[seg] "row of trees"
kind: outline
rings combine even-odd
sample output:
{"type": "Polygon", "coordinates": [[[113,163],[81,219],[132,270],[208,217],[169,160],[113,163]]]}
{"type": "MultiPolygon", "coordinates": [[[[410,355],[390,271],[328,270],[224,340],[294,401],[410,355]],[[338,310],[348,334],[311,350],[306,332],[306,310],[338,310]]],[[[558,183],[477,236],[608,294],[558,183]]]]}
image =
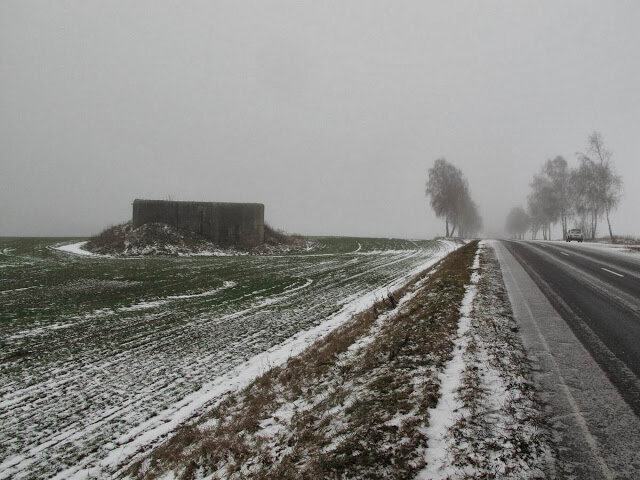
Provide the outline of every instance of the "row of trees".
{"type": "Polygon", "coordinates": [[[607,222],[610,239],[614,241],[610,218],[610,214],[619,204],[622,191],[622,178],[616,174],[611,158],[613,153],[605,147],[602,135],[595,131],[589,136],[586,151],[578,153],[578,165],[574,168],[570,168],[566,160],[560,156],[546,162],[534,177],[531,183],[531,192],[528,196],[528,211],[521,207],[515,207],[509,213],[506,220],[506,230],[515,237],[522,238],[529,229],[534,240],[541,230],[544,240],[551,238],[551,226],[560,222],[564,239],[566,237],[571,219],[577,228],[581,228],[587,238],[596,239],[599,220],[604,217],[607,222]]]}
{"type": "Polygon", "coordinates": [[[426,185],[426,194],[437,217],[444,218],[446,237],[452,237],[456,235],[463,237],[475,236],[482,227],[482,221],[476,204],[471,198],[468,183],[461,171],[442,157],[435,161],[434,165],[428,172],[428,179],[426,185]]]}

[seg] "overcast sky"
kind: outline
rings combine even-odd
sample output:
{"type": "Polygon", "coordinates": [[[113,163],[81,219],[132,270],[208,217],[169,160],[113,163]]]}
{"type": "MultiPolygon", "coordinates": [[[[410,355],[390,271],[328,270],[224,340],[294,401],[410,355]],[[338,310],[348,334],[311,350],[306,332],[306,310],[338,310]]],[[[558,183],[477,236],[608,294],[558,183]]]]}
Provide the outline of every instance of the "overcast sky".
{"type": "Polygon", "coordinates": [[[0,10],[0,235],[83,236],[130,218],[133,198],[264,202],[266,220],[274,226],[305,234],[392,236],[424,238],[443,233],[444,224],[432,214],[423,193],[427,170],[442,155],[464,171],[490,236],[501,234],[508,209],[525,204],[531,178],[545,160],[562,154],[572,165],[593,129],[601,132],[625,184],[625,195],[612,223],[616,233],[640,234],[640,1],[548,1],[462,2],[392,1],[226,2],[204,1],[1,1],[0,10]]]}

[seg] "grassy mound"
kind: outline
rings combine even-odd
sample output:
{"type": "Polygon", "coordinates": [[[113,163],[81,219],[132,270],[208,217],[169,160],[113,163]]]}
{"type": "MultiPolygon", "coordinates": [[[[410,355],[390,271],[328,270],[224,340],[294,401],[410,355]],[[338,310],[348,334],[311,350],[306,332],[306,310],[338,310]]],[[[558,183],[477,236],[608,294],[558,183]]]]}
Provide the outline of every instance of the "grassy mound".
{"type": "Polygon", "coordinates": [[[179,229],[163,223],[149,223],[134,229],[131,221],[123,224],[113,226],[90,238],[84,248],[92,253],[122,256],[161,255],[219,255],[248,253],[259,254],[281,252],[306,249],[308,245],[307,239],[299,235],[288,235],[265,224],[265,240],[263,246],[245,250],[237,248],[221,248],[203,236],[187,230],[179,229]]]}
{"type": "Polygon", "coordinates": [[[288,234],[280,230],[275,229],[267,224],[264,225],[264,245],[267,247],[280,247],[285,246],[294,249],[302,249],[307,247],[308,243],[306,238],[297,234],[288,234]]]}
{"type": "Polygon", "coordinates": [[[103,254],[113,254],[125,251],[125,245],[126,231],[132,229],[131,221],[123,224],[112,226],[107,228],[100,233],[90,238],[83,248],[94,253],[103,254]]]}

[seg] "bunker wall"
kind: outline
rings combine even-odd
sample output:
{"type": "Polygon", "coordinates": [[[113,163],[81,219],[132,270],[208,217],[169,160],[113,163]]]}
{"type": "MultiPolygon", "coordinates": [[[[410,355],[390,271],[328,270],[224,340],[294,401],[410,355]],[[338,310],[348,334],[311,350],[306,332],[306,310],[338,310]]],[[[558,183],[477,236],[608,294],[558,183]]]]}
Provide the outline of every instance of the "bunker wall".
{"type": "Polygon", "coordinates": [[[237,246],[247,248],[262,245],[264,241],[264,205],[255,203],[186,202],[180,201],[146,200],[135,199],[133,206],[133,225],[135,229],[147,223],[156,222],[164,223],[200,234],[221,246],[237,246]]]}

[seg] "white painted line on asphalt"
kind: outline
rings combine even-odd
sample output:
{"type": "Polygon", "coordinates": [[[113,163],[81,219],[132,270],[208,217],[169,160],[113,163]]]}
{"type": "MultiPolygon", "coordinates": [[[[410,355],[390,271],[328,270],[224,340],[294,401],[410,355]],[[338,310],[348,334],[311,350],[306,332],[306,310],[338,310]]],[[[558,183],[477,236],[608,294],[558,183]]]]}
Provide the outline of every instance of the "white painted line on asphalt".
{"type": "Polygon", "coordinates": [[[570,256],[570,255],[564,252],[559,252],[562,254],[566,256],[570,256]]]}
{"type": "Polygon", "coordinates": [[[602,267],[600,268],[605,271],[618,276],[619,277],[624,277],[624,275],[618,273],[602,267]]]}

